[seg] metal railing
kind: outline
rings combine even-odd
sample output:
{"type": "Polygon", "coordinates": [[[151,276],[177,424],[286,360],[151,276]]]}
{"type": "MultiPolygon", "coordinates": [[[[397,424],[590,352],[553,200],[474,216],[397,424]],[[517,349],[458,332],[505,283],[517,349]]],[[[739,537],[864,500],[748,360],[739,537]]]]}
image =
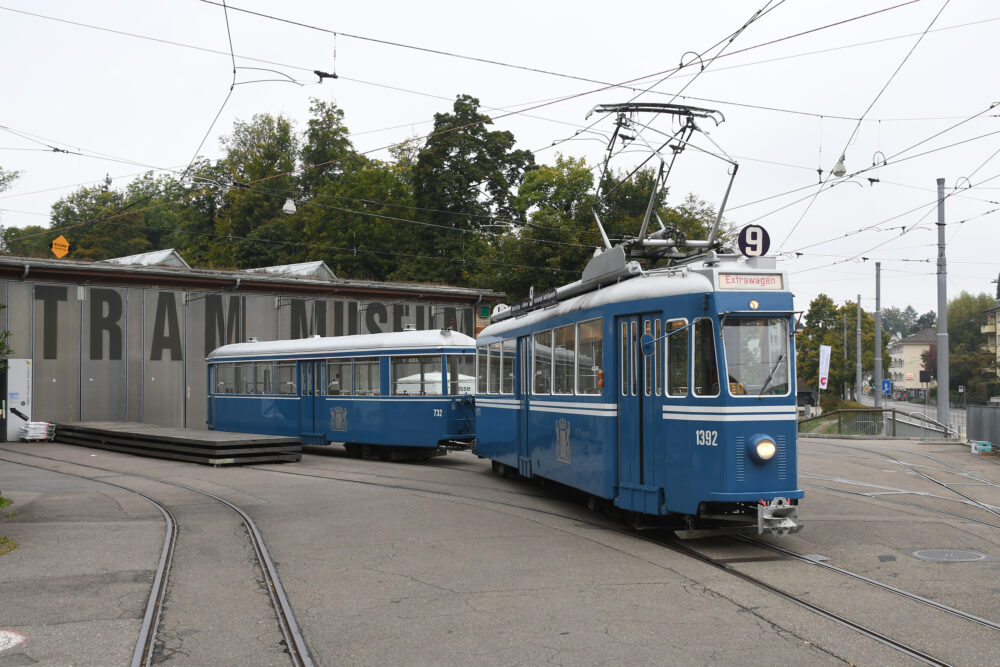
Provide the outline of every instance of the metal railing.
{"type": "Polygon", "coordinates": [[[905,436],[923,439],[944,437],[957,439],[963,437],[963,431],[951,425],[945,425],[919,411],[908,412],[895,409],[841,409],[815,416],[798,420],[798,433],[805,433],[880,437],[890,437],[905,436]]]}

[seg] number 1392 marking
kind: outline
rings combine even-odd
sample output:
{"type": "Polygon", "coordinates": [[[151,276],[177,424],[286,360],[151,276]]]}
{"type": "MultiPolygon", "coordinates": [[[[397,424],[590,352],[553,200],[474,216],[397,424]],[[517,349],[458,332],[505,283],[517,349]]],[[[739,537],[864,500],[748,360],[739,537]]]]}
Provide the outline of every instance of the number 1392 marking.
{"type": "Polygon", "coordinates": [[[699,430],[701,429],[695,431],[696,439],[696,446],[709,446],[713,447],[717,446],[717,440],[718,432],[715,430],[699,430]]]}

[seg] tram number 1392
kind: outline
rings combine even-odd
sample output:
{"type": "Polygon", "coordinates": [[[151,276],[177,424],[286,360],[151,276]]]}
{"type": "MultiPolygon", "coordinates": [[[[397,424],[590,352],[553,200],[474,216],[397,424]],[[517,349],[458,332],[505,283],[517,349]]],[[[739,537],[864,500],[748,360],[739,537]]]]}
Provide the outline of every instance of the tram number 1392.
{"type": "Polygon", "coordinates": [[[717,446],[717,440],[718,432],[715,430],[702,430],[700,429],[695,431],[696,443],[697,446],[709,446],[713,447],[717,446]]]}

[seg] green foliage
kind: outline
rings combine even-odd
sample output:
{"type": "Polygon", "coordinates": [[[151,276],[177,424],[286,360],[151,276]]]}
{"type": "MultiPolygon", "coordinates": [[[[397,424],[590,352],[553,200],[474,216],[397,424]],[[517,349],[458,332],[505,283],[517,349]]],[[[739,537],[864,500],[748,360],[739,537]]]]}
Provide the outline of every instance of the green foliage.
{"type": "MultiPolygon", "coordinates": [[[[458,95],[449,112],[436,114],[432,134],[391,148],[389,162],[360,156],[352,144],[343,111],[332,103],[313,99],[303,133],[297,133],[290,118],[263,113],[234,123],[231,133],[220,141],[225,154],[219,161],[198,160],[180,176],[146,173],[118,189],[109,181],[79,189],[53,205],[51,226],[0,230],[0,248],[19,255],[51,257],[49,243],[61,233],[71,242],[70,259],[98,260],[173,247],[193,266],[224,269],[249,268],[321,259],[340,277],[376,280],[425,281],[488,287],[507,292],[511,299],[576,280],[596,249],[604,246],[594,220],[594,174],[584,160],[558,155],[553,166],[536,166],[531,152],[517,149],[511,132],[494,130],[475,97],[458,95]],[[287,198],[297,204],[294,216],[281,212],[287,198]]],[[[613,243],[637,233],[657,177],[652,169],[641,169],[622,182],[623,173],[608,174],[604,193],[596,208],[613,243]]],[[[717,214],[711,205],[690,194],[681,205],[670,208],[657,201],[657,213],[664,223],[678,227],[688,238],[705,238],[717,214]]],[[[17,175],[0,169],[0,190],[17,175]]]]}
{"type": "Polygon", "coordinates": [[[514,197],[526,172],[534,167],[534,156],[528,151],[514,149],[514,137],[510,132],[487,130],[492,120],[479,112],[479,100],[467,95],[458,95],[451,114],[435,114],[434,130],[418,154],[413,173],[414,202],[418,218],[431,225],[413,228],[409,238],[408,250],[417,257],[405,258],[393,278],[430,280],[463,285],[485,282],[478,264],[467,260],[480,258],[489,252],[488,232],[496,222],[519,220],[514,197]]]}
{"type": "MultiPolygon", "coordinates": [[[[849,302],[838,308],[826,294],[821,294],[810,303],[810,307],[805,316],[806,324],[796,340],[797,364],[800,391],[810,387],[818,387],[819,345],[830,345],[831,355],[828,386],[830,394],[839,394],[844,382],[853,387],[856,380],[857,358],[857,304],[849,302]],[[846,333],[846,356],[845,351],[845,329],[846,333]]],[[[874,364],[874,349],[875,325],[873,316],[862,311],[861,323],[862,335],[862,365],[863,375],[871,374],[874,364]]],[[[890,359],[888,352],[888,335],[882,334],[882,348],[883,377],[887,377],[887,370],[890,359]]],[[[824,392],[824,405],[828,392],[824,392]]]]}

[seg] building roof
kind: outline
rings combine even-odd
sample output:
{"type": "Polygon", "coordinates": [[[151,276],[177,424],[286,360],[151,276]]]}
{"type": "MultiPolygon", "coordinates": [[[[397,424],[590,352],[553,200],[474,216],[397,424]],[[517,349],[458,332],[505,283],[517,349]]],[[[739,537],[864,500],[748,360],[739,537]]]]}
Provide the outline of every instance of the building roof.
{"type": "Polygon", "coordinates": [[[245,269],[244,272],[255,273],[265,273],[278,276],[315,278],[322,280],[335,280],[336,276],[330,268],[322,261],[308,262],[250,269],[245,269]]]}
{"type": "Polygon", "coordinates": [[[936,343],[937,332],[935,328],[927,328],[900,340],[893,344],[906,345],[926,345],[936,343]]]}
{"type": "Polygon", "coordinates": [[[191,268],[174,248],[116,258],[100,260],[105,263],[124,265],[147,266],[169,266],[187,269],[191,268]]]}
{"type": "Polygon", "coordinates": [[[330,279],[230,270],[199,269],[172,265],[85,261],[81,260],[34,258],[0,254],[0,280],[73,281],[98,285],[137,286],[160,289],[256,294],[294,294],[328,298],[363,298],[410,300],[433,299],[439,303],[483,304],[488,306],[504,300],[504,294],[493,290],[420,283],[381,282],[372,280],[330,279]]]}

